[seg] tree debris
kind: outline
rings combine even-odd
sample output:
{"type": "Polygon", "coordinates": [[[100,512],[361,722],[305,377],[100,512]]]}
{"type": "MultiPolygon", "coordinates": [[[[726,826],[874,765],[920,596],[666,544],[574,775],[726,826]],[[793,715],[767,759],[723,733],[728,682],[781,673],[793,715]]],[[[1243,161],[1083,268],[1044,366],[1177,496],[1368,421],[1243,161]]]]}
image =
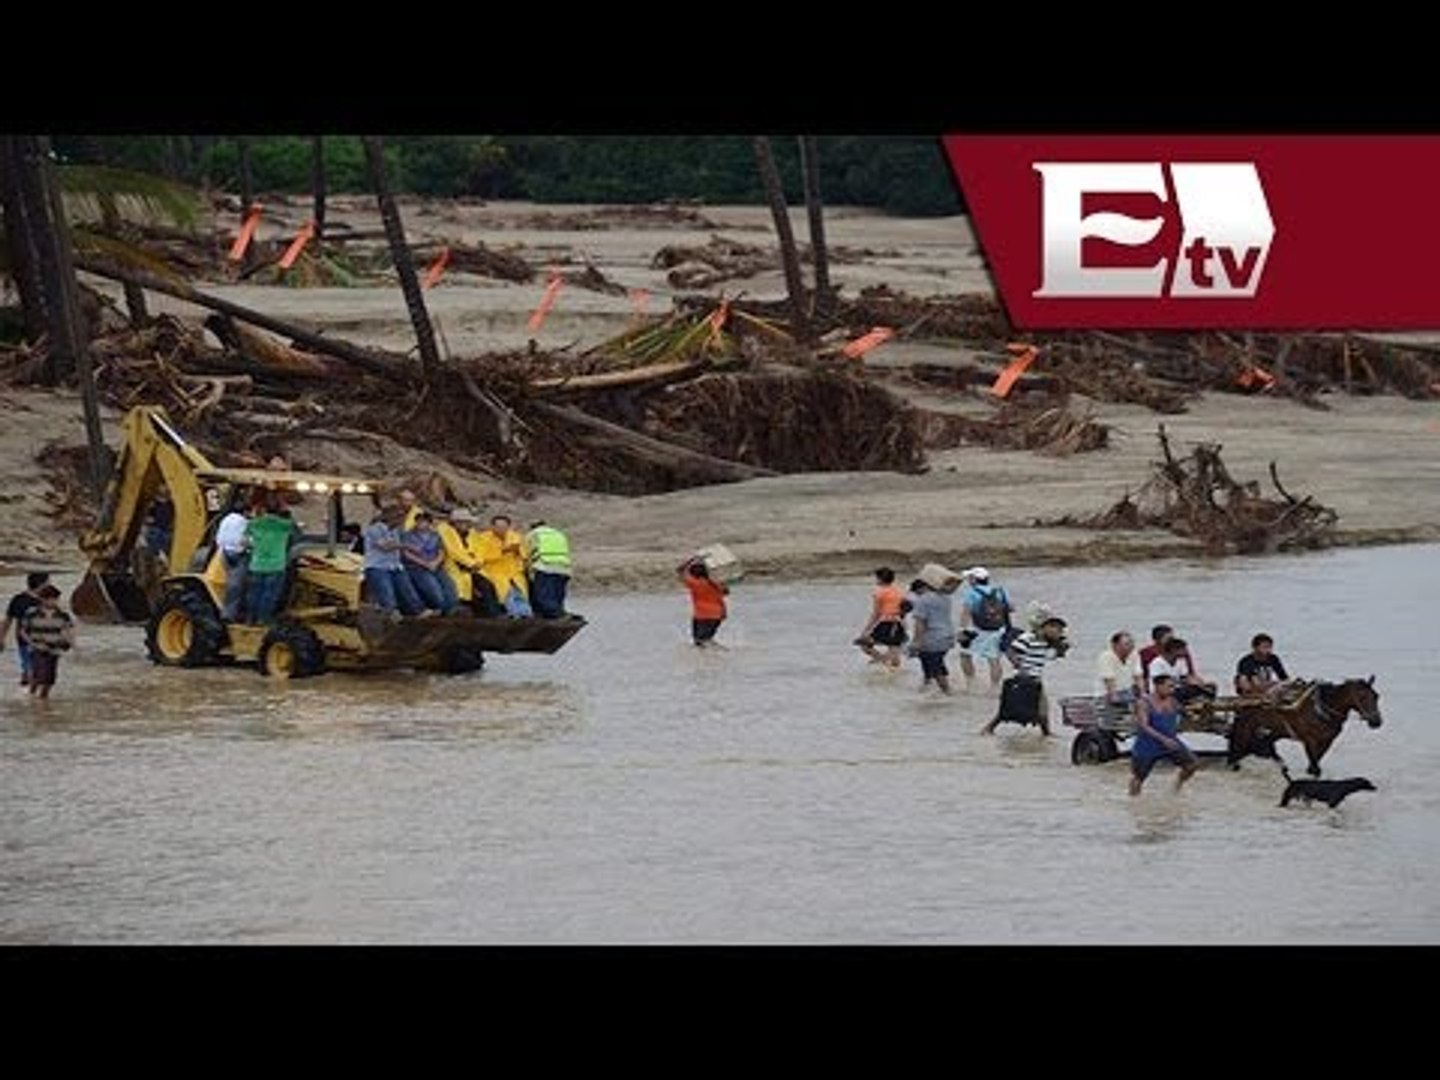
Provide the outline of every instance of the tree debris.
{"type": "Polygon", "coordinates": [[[1324,547],[1332,540],[1339,514],[1308,496],[1298,499],[1281,487],[1275,462],[1270,463],[1269,476],[1281,499],[1262,497],[1258,481],[1236,482],[1221,459],[1220,444],[1197,443],[1187,458],[1175,458],[1163,424],[1157,430],[1164,459],[1153,463],[1151,477],[1134,493],[1127,492],[1120,500],[1102,513],[1079,519],[1069,516],[1036,524],[1105,529],[1163,528],[1179,536],[1200,540],[1214,554],[1253,554],[1324,547]]]}

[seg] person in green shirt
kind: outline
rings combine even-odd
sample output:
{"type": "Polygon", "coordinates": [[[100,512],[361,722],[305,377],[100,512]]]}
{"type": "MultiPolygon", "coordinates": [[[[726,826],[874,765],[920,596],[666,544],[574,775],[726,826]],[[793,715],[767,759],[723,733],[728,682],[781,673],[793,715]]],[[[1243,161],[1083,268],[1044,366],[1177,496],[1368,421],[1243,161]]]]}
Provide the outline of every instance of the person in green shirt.
{"type": "Polygon", "coordinates": [[[272,624],[283,599],[289,548],[297,526],[289,514],[267,506],[262,513],[249,522],[245,532],[250,548],[247,587],[247,604],[252,624],[272,624]]]}

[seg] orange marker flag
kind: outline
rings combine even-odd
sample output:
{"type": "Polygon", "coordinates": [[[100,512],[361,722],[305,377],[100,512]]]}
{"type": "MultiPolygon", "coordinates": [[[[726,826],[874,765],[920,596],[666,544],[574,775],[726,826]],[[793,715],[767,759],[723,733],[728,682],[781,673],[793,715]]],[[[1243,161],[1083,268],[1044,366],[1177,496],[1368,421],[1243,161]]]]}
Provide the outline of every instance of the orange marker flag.
{"type": "Polygon", "coordinates": [[[262,206],[257,203],[251,206],[246,214],[238,234],[229,252],[228,258],[232,261],[240,261],[257,231],[262,213],[262,206]]]}
{"type": "Polygon", "coordinates": [[[563,280],[557,271],[552,267],[551,275],[541,299],[529,321],[529,329],[533,332],[539,331],[549,311],[553,305],[563,280]]]}
{"type": "Polygon", "coordinates": [[[859,359],[867,352],[893,337],[896,333],[893,329],[881,326],[876,326],[868,333],[844,346],[841,351],[844,356],[851,359],[859,359]]]}
{"type": "Polygon", "coordinates": [[[287,269],[291,268],[310,239],[314,236],[316,226],[313,220],[303,225],[277,265],[282,269],[287,269]]]}
{"type": "Polygon", "coordinates": [[[1021,343],[1010,343],[1007,348],[1018,355],[997,378],[992,387],[992,393],[1001,398],[1006,397],[1017,381],[1038,355],[1038,349],[1032,345],[1021,343]]]}
{"type": "Polygon", "coordinates": [[[450,246],[445,246],[429,268],[422,281],[422,288],[428,290],[440,280],[447,266],[451,256],[450,246]]]}
{"type": "Polygon", "coordinates": [[[650,292],[642,288],[633,288],[629,290],[629,296],[634,308],[634,312],[637,316],[644,314],[646,308],[650,297],[650,292]]]}
{"type": "Polygon", "coordinates": [[[723,327],[728,319],[730,304],[730,300],[724,300],[712,314],[709,319],[712,331],[707,344],[713,344],[718,341],[723,327]]]}

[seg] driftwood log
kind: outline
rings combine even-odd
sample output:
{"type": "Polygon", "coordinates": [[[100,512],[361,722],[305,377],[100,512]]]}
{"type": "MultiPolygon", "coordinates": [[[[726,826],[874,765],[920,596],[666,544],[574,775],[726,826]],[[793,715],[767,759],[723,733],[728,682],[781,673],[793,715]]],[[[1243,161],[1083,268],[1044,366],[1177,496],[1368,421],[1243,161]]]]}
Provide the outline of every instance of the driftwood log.
{"type": "Polygon", "coordinates": [[[333,339],[307,329],[199,291],[181,282],[168,280],[146,272],[116,267],[94,256],[76,256],[76,268],[119,282],[137,284],[148,290],[177,298],[285,336],[313,350],[345,360],[370,373],[394,381],[408,382],[414,378],[416,367],[404,356],[361,347],[338,339],[333,339]]]}
{"type": "Polygon", "coordinates": [[[716,457],[648,436],[598,418],[572,406],[564,406],[542,401],[534,401],[531,408],[580,428],[587,433],[586,441],[602,449],[623,451],[641,461],[693,477],[704,482],[733,482],[778,475],[772,470],[716,457]]]}

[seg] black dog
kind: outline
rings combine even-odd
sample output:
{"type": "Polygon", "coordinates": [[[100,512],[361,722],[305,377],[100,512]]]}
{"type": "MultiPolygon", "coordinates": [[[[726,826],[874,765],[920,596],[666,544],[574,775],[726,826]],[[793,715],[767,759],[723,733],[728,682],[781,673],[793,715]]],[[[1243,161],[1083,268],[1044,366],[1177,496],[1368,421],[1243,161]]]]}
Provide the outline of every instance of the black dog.
{"type": "Polygon", "coordinates": [[[1279,805],[1284,808],[1294,799],[1300,799],[1307,805],[1316,799],[1325,803],[1333,810],[1347,797],[1357,791],[1373,791],[1377,790],[1371,781],[1362,777],[1351,778],[1340,780],[1292,779],[1286,768],[1282,765],[1282,771],[1288,783],[1279,805]]]}

